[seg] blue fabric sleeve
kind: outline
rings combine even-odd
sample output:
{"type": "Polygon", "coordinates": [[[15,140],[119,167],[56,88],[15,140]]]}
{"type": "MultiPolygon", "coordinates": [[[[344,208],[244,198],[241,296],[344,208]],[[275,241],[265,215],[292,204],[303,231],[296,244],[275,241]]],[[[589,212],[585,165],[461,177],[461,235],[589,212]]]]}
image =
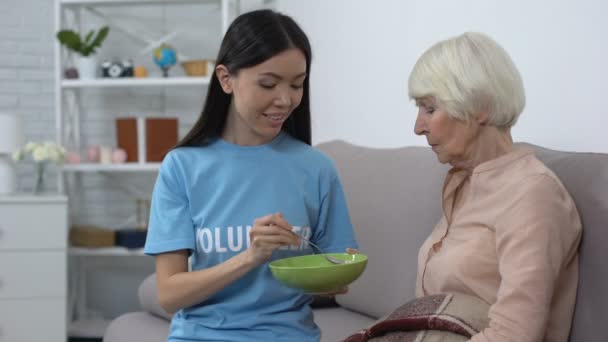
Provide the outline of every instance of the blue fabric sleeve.
{"type": "Polygon", "coordinates": [[[169,153],[164,159],[162,164],[153,190],[148,230],[144,252],[149,255],[155,255],[160,253],[188,249],[190,253],[195,247],[195,236],[188,198],[181,174],[174,153],[169,153]]]}
{"type": "Polygon", "coordinates": [[[342,187],[335,170],[332,168],[329,178],[326,194],[322,200],[316,229],[313,238],[314,242],[322,248],[328,253],[344,253],[347,248],[358,248],[349,214],[347,205],[342,187]]]}

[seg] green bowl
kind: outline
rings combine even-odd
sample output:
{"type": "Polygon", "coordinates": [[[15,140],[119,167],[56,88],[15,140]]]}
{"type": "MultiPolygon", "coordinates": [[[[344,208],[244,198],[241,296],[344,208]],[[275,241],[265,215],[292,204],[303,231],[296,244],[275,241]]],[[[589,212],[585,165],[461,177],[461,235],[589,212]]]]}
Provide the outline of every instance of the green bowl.
{"type": "Polygon", "coordinates": [[[274,277],[286,286],[308,293],[318,293],[337,292],[353,282],[362,274],[366,267],[368,259],[366,255],[360,254],[351,255],[346,253],[331,253],[329,254],[316,254],[293,257],[276,260],[270,263],[269,266],[274,277]],[[324,255],[329,255],[342,260],[347,260],[349,263],[341,264],[334,264],[326,259],[324,255]]]}

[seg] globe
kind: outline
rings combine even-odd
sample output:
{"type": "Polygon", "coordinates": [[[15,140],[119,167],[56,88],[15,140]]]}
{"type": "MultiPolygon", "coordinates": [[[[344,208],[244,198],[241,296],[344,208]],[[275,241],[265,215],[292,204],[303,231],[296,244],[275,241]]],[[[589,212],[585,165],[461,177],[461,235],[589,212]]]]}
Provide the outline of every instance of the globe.
{"type": "Polygon", "coordinates": [[[177,61],[176,52],[172,47],[166,44],[163,44],[154,50],[154,62],[162,69],[164,77],[167,77],[169,68],[176,64],[177,61]]]}

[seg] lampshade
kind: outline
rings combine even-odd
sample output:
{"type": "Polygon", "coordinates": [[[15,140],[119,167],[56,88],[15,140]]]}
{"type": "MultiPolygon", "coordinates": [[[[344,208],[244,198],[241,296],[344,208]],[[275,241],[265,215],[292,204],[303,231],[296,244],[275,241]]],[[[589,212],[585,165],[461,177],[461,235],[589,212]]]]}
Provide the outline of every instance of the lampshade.
{"type": "Polygon", "coordinates": [[[10,154],[21,147],[23,138],[21,117],[18,113],[0,112],[0,154],[10,154]]]}
{"type": "Polygon", "coordinates": [[[0,154],[0,196],[10,194],[14,192],[16,188],[16,176],[12,161],[10,157],[6,155],[0,154]]]}

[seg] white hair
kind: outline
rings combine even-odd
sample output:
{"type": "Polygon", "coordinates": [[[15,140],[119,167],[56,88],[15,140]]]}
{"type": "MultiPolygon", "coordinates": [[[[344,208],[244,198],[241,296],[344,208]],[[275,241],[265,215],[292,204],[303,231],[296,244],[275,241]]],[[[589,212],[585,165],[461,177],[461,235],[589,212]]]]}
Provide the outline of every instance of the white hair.
{"type": "Polygon", "coordinates": [[[432,96],[447,112],[450,117],[467,122],[471,120],[473,114],[480,113],[488,113],[488,124],[497,127],[510,127],[514,125],[525,106],[525,92],[520,74],[506,51],[492,39],[484,34],[467,32],[459,36],[439,42],[427,50],[417,61],[410,75],[408,83],[410,99],[419,99],[432,96]]]}

